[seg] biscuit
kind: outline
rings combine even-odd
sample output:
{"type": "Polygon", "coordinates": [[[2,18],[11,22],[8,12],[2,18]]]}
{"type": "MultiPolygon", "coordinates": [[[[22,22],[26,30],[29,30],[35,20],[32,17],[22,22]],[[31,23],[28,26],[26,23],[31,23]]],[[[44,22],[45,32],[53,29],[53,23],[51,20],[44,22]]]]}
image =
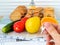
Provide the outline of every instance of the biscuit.
{"type": "Polygon", "coordinates": [[[32,17],[34,14],[34,10],[30,9],[29,8],[25,17],[32,17]]]}
{"type": "Polygon", "coordinates": [[[27,11],[27,8],[24,6],[18,6],[10,15],[10,19],[13,21],[19,20],[26,15],[27,11]]]}
{"type": "Polygon", "coordinates": [[[16,11],[14,12],[10,15],[10,20],[14,21],[19,20],[20,20],[22,16],[19,12],[16,11]]]}
{"type": "Polygon", "coordinates": [[[34,11],[34,13],[38,13],[37,12],[39,13],[42,12],[43,8],[41,7],[37,7],[34,11]]]}
{"type": "Polygon", "coordinates": [[[27,13],[27,8],[24,6],[19,6],[14,10],[19,12],[23,15],[27,13]]]}
{"type": "Polygon", "coordinates": [[[41,18],[39,19],[43,18],[44,14],[43,16],[43,8],[41,7],[37,7],[34,12],[34,16],[37,16],[41,18]]]}
{"type": "Polygon", "coordinates": [[[48,8],[44,8],[44,17],[53,17],[54,19],[54,8],[50,7],[46,7],[48,8]]]}
{"type": "Polygon", "coordinates": [[[31,15],[35,12],[31,9],[28,9],[27,14],[31,14],[31,15]]]}

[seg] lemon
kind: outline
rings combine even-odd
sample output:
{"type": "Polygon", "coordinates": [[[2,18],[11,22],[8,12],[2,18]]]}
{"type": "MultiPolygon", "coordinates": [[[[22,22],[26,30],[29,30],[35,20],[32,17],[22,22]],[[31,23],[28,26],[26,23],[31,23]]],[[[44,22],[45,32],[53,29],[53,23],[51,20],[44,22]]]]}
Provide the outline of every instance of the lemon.
{"type": "Polygon", "coordinates": [[[35,33],[39,31],[40,25],[40,18],[38,17],[32,17],[30,18],[26,21],[25,25],[27,32],[31,33],[35,33]]]}

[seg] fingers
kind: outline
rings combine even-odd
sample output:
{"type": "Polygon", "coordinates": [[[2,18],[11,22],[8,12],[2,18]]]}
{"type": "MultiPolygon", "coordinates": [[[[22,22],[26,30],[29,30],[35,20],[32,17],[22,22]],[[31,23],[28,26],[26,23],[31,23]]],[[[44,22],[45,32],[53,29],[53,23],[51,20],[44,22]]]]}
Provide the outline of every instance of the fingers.
{"type": "Polygon", "coordinates": [[[47,41],[46,45],[54,45],[54,42],[50,42],[50,40],[52,40],[52,38],[49,34],[45,33],[46,34],[47,34],[45,38],[46,38],[46,43],[47,41]]]}
{"type": "Polygon", "coordinates": [[[51,39],[52,41],[52,37],[50,35],[46,35],[46,43],[47,41],[46,45],[55,45],[55,43],[54,42],[50,42],[51,39]]]}
{"type": "Polygon", "coordinates": [[[58,33],[60,34],[60,25],[52,24],[55,28],[58,33]]]}
{"type": "MultiPolygon", "coordinates": [[[[59,29],[57,24],[52,24],[57,30],[57,27],[60,31],[60,26],[59,29]]],[[[46,28],[43,32],[44,35],[45,33],[45,35],[49,33],[46,31],[46,28]]]]}
{"type": "Polygon", "coordinates": [[[45,23],[44,24],[44,25],[47,31],[52,37],[53,39],[57,39],[55,38],[59,39],[57,37],[59,36],[58,32],[56,30],[53,25],[47,22],[45,23]]]}
{"type": "MultiPolygon", "coordinates": [[[[60,35],[60,25],[54,24],[52,24],[55,28],[60,35]]],[[[49,33],[45,30],[44,30],[43,34],[45,34],[45,35],[49,33]]]]}
{"type": "Polygon", "coordinates": [[[46,35],[45,39],[46,37],[46,41],[48,41],[48,42],[53,39],[52,38],[50,35],[46,35]]]}
{"type": "Polygon", "coordinates": [[[46,45],[55,45],[55,43],[53,42],[47,42],[46,45]]]}
{"type": "Polygon", "coordinates": [[[55,28],[60,35],[60,25],[54,24],[52,24],[55,28]]]}
{"type": "Polygon", "coordinates": [[[58,26],[58,24],[52,24],[56,29],[58,26]]]}
{"type": "Polygon", "coordinates": [[[43,32],[44,35],[47,35],[48,33],[45,29],[43,32]]]}
{"type": "Polygon", "coordinates": [[[60,26],[59,24],[57,30],[60,35],[60,26]]]}

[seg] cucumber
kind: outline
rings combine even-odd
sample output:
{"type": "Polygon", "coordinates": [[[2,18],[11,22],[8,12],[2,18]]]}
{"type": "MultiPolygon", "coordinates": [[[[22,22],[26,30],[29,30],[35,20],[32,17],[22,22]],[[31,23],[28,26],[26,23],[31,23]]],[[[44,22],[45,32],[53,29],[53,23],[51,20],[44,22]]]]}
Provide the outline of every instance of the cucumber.
{"type": "Polygon", "coordinates": [[[13,21],[15,22],[12,22],[3,27],[2,30],[3,33],[8,33],[12,31],[13,31],[13,24],[18,21],[13,21]]]}

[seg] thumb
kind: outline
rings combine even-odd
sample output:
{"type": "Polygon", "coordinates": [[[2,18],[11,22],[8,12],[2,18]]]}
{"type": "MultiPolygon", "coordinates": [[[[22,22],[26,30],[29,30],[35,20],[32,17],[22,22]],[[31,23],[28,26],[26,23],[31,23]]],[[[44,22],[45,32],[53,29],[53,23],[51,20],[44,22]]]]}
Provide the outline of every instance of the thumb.
{"type": "Polygon", "coordinates": [[[55,41],[57,38],[58,40],[59,34],[56,30],[51,23],[45,22],[44,25],[47,31],[55,41]]]}

